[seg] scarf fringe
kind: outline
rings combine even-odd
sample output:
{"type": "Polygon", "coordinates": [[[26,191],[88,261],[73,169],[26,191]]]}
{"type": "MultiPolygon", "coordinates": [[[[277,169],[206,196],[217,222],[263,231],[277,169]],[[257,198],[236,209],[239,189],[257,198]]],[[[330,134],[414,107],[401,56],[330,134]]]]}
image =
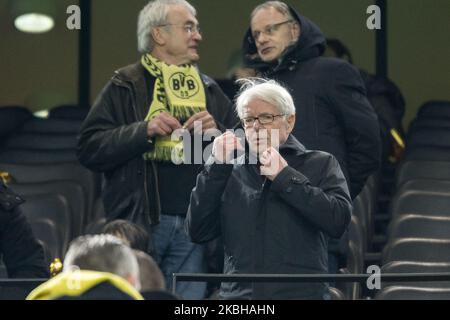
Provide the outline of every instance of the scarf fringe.
{"type": "Polygon", "coordinates": [[[185,162],[184,161],[184,155],[183,148],[169,146],[158,146],[156,145],[154,150],[145,154],[144,155],[144,159],[148,161],[171,161],[177,164],[185,162]]]}

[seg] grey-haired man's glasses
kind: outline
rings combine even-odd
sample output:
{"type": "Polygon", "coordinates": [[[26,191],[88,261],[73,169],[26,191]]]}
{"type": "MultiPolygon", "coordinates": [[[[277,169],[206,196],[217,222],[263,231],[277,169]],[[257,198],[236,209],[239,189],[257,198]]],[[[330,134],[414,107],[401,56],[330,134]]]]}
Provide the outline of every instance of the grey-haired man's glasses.
{"type": "Polygon", "coordinates": [[[276,117],[281,117],[286,115],[284,114],[275,115],[269,114],[262,114],[257,117],[246,117],[242,119],[241,120],[242,125],[246,128],[246,127],[250,127],[253,126],[256,120],[262,125],[265,125],[273,123],[276,117]]]}
{"type": "Polygon", "coordinates": [[[279,23],[268,25],[265,27],[263,31],[256,31],[252,33],[252,35],[255,41],[259,41],[258,40],[261,34],[264,34],[268,36],[272,36],[274,33],[278,31],[279,27],[283,25],[294,21],[290,19],[279,23]]]}
{"type": "Polygon", "coordinates": [[[159,25],[159,27],[173,26],[182,27],[186,33],[187,33],[191,36],[196,33],[197,33],[201,35],[202,33],[199,25],[189,24],[183,24],[185,25],[179,24],[162,24],[164,25],[159,25]]]}

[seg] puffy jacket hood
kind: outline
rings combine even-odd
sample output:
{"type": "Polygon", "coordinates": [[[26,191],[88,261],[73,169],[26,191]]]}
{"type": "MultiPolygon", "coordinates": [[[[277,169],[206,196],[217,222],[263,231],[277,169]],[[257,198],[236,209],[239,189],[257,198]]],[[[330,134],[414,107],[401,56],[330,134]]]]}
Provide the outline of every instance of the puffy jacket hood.
{"type": "Polygon", "coordinates": [[[324,53],[326,45],[326,39],[319,27],[309,19],[301,15],[294,9],[290,7],[291,14],[300,24],[301,31],[299,39],[295,44],[287,48],[281,60],[270,63],[264,62],[258,57],[255,42],[250,27],[247,31],[243,42],[244,66],[263,71],[276,68],[279,69],[302,61],[321,56],[324,53]]]}

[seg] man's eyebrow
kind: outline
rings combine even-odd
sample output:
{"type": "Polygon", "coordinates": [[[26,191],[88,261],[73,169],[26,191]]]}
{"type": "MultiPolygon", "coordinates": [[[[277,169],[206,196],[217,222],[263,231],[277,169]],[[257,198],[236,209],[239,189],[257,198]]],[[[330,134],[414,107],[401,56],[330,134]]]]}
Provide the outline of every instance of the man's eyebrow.
{"type": "Polygon", "coordinates": [[[187,20],[184,24],[185,25],[199,25],[199,23],[195,21],[191,20],[187,20]]]}

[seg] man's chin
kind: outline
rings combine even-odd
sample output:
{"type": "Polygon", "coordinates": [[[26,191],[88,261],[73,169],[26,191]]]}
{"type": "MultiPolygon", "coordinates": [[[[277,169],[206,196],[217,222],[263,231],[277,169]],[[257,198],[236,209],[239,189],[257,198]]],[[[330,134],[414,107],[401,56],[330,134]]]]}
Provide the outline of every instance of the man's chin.
{"type": "Polygon", "coordinates": [[[269,54],[265,55],[259,54],[260,58],[263,62],[270,63],[276,60],[278,58],[273,54],[269,54]]]}
{"type": "Polygon", "coordinates": [[[199,54],[195,53],[196,54],[192,54],[191,53],[190,58],[191,63],[197,63],[200,59],[200,58],[199,54]]]}
{"type": "Polygon", "coordinates": [[[268,148],[267,144],[261,144],[255,143],[251,145],[250,146],[250,151],[255,154],[260,155],[265,152],[268,148]]]}

